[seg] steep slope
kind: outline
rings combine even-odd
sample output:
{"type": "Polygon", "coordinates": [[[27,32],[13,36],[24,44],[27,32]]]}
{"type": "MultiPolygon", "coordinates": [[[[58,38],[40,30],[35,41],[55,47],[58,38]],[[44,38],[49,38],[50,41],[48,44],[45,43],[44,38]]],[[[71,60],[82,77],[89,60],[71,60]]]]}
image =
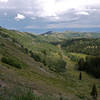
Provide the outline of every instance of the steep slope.
{"type": "MultiPolygon", "coordinates": [[[[0,96],[4,96],[2,100],[8,100],[6,99],[10,100],[10,96],[9,95],[13,95],[13,91],[16,92],[16,88],[20,87],[21,88],[31,88],[37,94],[52,94],[52,92],[56,95],[60,94],[59,93],[58,91],[61,91],[61,88],[53,84],[54,81],[58,81],[58,75],[57,75],[53,73],[51,74],[49,70],[40,66],[43,66],[43,64],[37,62],[32,58],[28,55],[24,53],[26,52],[21,47],[21,45],[15,42],[12,41],[14,40],[8,37],[4,38],[5,37],[0,36],[0,87],[1,85],[0,89],[1,91],[0,96]],[[12,58],[14,62],[16,57],[17,61],[17,64],[20,60],[20,63],[23,63],[23,68],[16,68],[16,66],[15,65],[11,65],[12,62],[8,63],[1,62],[3,57],[12,58]],[[7,91],[4,95],[4,89],[8,89],[8,93],[7,91]],[[9,96],[9,98],[7,97],[9,96]]],[[[55,100],[57,98],[53,99],[55,100]]],[[[60,79],[59,80],[60,82],[60,79]]]]}
{"type": "Polygon", "coordinates": [[[59,72],[62,71],[66,70],[65,67],[66,65],[64,60],[63,60],[59,50],[58,47],[46,42],[41,42],[37,40],[37,36],[35,35],[30,34],[21,32],[13,31],[10,30],[10,31],[6,29],[1,28],[1,35],[3,34],[4,37],[11,37],[9,38],[13,39],[13,41],[19,44],[24,48],[25,48],[26,52],[30,54],[35,60],[42,63],[46,66],[48,66],[48,68],[52,70],[57,72],[58,70],[59,72]],[[58,62],[60,63],[57,63],[58,62]]]}
{"type": "MultiPolygon", "coordinates": [[[[34,61],[34,59],[29,56],[31,55],[26,54],[24,49],[22,48],[20,44],[13,40],[13,37],[9,37],[11,34],[8,36],[4,34],[0,35],[0,84],[1,88],[0,89],[2,91],[1,93],[1,97],[4,94],[4,98],[3,96],[2,100],[6,100],[8,97],[8,100],[9,100],[14,90],[16,93],[16,88],[20,87],[21,88],[31,88],[37,94],[49,94],[49,95],[53,93],[53,94],[57,96],[60,93],[66,94],[62,88],[63,84],[61,81],[61,80],[64,81],[66,80],[62,79],[63,77],[58,74],[52,72],[45,67],[44,66],[44,65],[39,62],[34,61]],[[7,57],[9,60],[9,58],[16,59],[19,61],[24,64],[22,69],[16,67],[15,65],[11,65],[12,63],[13,62],[8,63],[2,62],[2,58],[4,57],[7,57]],[[7,90],[8,88],[8,92],[4,93],[6,88],[7,90]],[[58,84],[60,85],[57,85],[58,84]]],[[[6,32],[6,33],[10,34],[7,32],[6,32]]],[[[57,98],[53,99],[55,100],[57,98]]],[[[74,94],[73,95],[74,97],[74,94]]]]}
{"type": "Polygon", "coordinates": [[[8,30],[4,28],[0,28],[0,34],[6,35],[7,36],[11,38],[19,43],[25,47],[26,47],[30,50],[35,50],[39,51],[37,50],[41,51],[42,48],[42,50],[45,49],[49,50],[51,48],[53,50],[57,50],[57,48],[54,48],[56,47],[52,45],[45,42],[42,42],[40,43],[41,40],[37,38],[39,38],[38,35],[31,34],[24,32],[14,31],[8,30]]]}

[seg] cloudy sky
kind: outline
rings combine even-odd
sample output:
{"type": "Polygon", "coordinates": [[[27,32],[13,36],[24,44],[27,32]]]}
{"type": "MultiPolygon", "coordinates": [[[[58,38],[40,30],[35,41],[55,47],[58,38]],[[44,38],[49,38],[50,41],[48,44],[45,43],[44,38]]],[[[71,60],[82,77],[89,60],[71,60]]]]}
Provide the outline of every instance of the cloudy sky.
{"type": "Polygon", "coordinates": [[[45,32],[50,30],[55,31],[76,30],[74,31],[100,31],[99,29],[100,27],[100,0],[0,0],[0,25],[9,29],[14,29],[22,31],[36,32],[39,33],[45,32]]]}

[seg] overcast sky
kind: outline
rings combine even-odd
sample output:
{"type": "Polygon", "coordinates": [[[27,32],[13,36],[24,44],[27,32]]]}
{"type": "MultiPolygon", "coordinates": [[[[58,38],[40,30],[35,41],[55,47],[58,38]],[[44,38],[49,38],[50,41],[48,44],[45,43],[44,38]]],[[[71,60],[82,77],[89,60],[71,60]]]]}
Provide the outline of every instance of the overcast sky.
{"type": "Polygon", "coordinates": [[[15,30],[34,32],[39,32],[39,33],[51,30],[57,31],[61,31],[73,29],[83,29],[85,32],[85,29],[91,29],[92,32],[94,28],[95,29],[99,29],[100,27],[100,0],[0,0],[0,25],[7,28],[12,29],[17,29],[15,30]]]}

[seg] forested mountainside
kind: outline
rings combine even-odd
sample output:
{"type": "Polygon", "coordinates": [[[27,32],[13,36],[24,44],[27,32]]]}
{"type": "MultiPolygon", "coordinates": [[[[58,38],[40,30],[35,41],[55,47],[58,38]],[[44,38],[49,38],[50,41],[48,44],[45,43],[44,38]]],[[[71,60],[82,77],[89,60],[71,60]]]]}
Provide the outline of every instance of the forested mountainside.
{"type": "Polygon", "coordinates": [[[81,39],[76,39],[66,40],[62,42],[61,43],[62,49],[63,47],[65,51],[66,49],[66,52],[70,52],[83,53],[88,55],[99,56],[100,56],[100,39],[99,38],[93,39],[89,39],[83,38],[81,39]]]}

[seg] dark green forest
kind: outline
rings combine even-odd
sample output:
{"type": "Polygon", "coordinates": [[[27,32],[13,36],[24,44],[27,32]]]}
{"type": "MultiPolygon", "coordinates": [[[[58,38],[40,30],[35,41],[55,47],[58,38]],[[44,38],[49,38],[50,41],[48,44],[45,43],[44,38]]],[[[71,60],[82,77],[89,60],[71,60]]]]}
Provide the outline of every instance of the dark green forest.
{"type": "Polygon", "coordinates": [[[67,52],[83,53],[84,54],[96,56],[100,56],[100,39],[96,38],[98,39],[89,39],[84,38],[80,39],[76,39],[66,40],[61,43],[62,48],[67,52]]]}
{"type": "Polygon", "coordinates": [[[90,74],[96,77],[96,78],[100,78],[100,57],[95,57],[87,56],[85,60],[84,59],[80,59],[78,62],[78,69],[81,71],[85,71],[90,74]]]}

